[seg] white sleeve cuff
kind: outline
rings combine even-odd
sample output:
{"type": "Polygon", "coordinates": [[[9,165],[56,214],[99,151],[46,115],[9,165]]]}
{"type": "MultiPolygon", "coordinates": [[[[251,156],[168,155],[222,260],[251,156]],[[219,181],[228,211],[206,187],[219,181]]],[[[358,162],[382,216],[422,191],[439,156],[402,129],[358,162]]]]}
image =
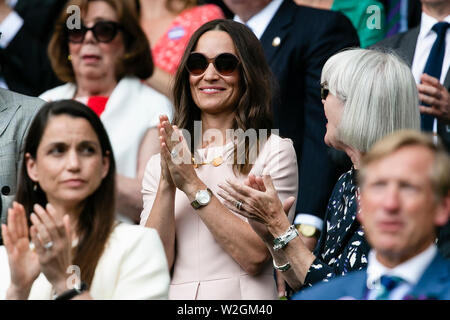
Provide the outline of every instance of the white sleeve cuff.
{"type": "Polygon", "coordinates": [[[313,226],[319,230],[322,231],[323,227],[323,220],[319,218],[316,216],[309,214],[300,213],[298,214],[297,214],[294,220],[294,224],[296,225],[300,224],[304,224],[313,226]]]}
{"type": "Polygon", "coordinates": [[[14,11],[12,11],[3,21],[0,25],[0,32],[2,33],[0,39],[0,47],[5,49],[14,38],[22,27],[24,23],[24,21],[21,16],[14,11]]]}

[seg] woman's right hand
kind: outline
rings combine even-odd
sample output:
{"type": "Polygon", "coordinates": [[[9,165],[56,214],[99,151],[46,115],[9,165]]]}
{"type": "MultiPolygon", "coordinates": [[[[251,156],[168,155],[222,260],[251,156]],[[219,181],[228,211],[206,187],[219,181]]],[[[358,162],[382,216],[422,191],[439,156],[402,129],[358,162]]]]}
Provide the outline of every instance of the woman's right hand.
{"type": "Polygon", "coordinates": [[[29,235],[28,230],[28,225],[24,207],[16,202],[13,202],[13,206],[8,211],[7,225],[2,224],[2,232],[4,243],[8,256],[10,270],[11,282],[7,294],[7,299],[27,299],[33,283],[40,273],[40,266],[37,254],[30,247],[29,235]]]}
{"type": "MultiPolygon", "coordinates": [[[[171,188],[176,189],[176,187],[172,179],[168,166],[167,161],[163,155],[161,154],[161,182],[164,182],[167,186],[171,188]]],[[[160,144],[161,148],[161,152],[162,154],[163,148],[164,139],[161,135],[161,130],[164,130],[163,124],[165,121],[169,122],[169,118],[165,115],[161,115],[159,118],[160,121],[158,125],[157,125],[159,133],[160,144]]]]}

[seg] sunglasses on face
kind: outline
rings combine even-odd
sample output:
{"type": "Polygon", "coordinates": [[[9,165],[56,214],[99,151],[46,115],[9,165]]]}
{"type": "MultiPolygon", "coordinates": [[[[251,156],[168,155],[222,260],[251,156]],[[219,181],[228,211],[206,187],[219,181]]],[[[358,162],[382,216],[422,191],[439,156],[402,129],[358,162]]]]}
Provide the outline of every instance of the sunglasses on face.
{"type": "Polygon", "coordinates": [[[186,64],[186,67],[189,73],[196,76],[202,75],[208,67],[211,62],[219,74],[226,76],[231,75],[236,69],[240,62],[238,58],[234,54],[228,53],[223,53],[218,55],[214,58],[207,58],[204,54],[194,52],[190,54],[186,64]]]}
{"type": "Polygon", "coordinates": [[[81,28],[67,29],[67,33],[68,41],[74,43],[81,43],[84,41],[86,33],[90,30],[93,34],[95,38],[98,42],[107,43],[112,41],[117,35],[118,31],[122,29],[121,25],[119,23],[111,21],[100,21],[95,23],[92,27],[89,28],[84,25],[81,26],[81,28]]]}
{"type": "Polygon", "coordinates": [[[322,100],[326,100],[327,97],[329,93],[328,84],[326,83],[321,83],[321,98],[322,100]]]}

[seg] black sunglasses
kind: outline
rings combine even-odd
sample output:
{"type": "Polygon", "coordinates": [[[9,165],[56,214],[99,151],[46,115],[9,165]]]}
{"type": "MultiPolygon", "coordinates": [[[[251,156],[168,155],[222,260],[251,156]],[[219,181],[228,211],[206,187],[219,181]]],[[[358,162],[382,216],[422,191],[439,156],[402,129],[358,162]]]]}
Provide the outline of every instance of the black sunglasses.
{"type": "Polygon", "coordinates": [[[186,67],[189,73],[196,76],[202,75],[206,70],[211,62],[219,74],[226,76],[231,75],[236,69],[240,62],[238,58],[234,54],[228,53],[222,53],[211,59],[200,53],[194,52],[189,55],[187,60],[186,67]]]}
{"type": "Polygon", "coordinates": [[[68,41],[74,43],[81,43],[84,41],[86,33],[90,30],[93,34],[95,38],[98,42],[107,43],[112,41],[117,35],[118,31],[122,29],[121,25],[119,23],[111,21],[97,21],[93,26],[89,28],[84,25],[81,26],[81,28],[76,28],[72,29],[66,28],[67,32],[68,41]]]}
{"type": "Polygon", "coordinates": [[[322,100],[326,100],[327,97],[329,93],[329,90],[327,86],[327,82],[326,84],[325,82],[320,84],[321,90],[321,98],[322,100]]]}

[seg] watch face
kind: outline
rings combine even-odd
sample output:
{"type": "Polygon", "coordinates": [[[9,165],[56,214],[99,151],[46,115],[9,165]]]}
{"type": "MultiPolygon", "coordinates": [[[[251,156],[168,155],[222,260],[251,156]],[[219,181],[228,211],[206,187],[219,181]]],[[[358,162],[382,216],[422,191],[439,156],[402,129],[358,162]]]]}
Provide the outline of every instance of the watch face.
{"type": "Polygon", "coordinates": [[[305,237],[312,237],[316,232],[316,228],[313,226],[301,224],[298,229],[305,237]]]}
{"type": "Polygon", "coordinates": [[[199,190],[196,195],[196,199],[201,205],[205,205],[209,203],[211,198],[210,195],[207,190],[199,190]]]}

